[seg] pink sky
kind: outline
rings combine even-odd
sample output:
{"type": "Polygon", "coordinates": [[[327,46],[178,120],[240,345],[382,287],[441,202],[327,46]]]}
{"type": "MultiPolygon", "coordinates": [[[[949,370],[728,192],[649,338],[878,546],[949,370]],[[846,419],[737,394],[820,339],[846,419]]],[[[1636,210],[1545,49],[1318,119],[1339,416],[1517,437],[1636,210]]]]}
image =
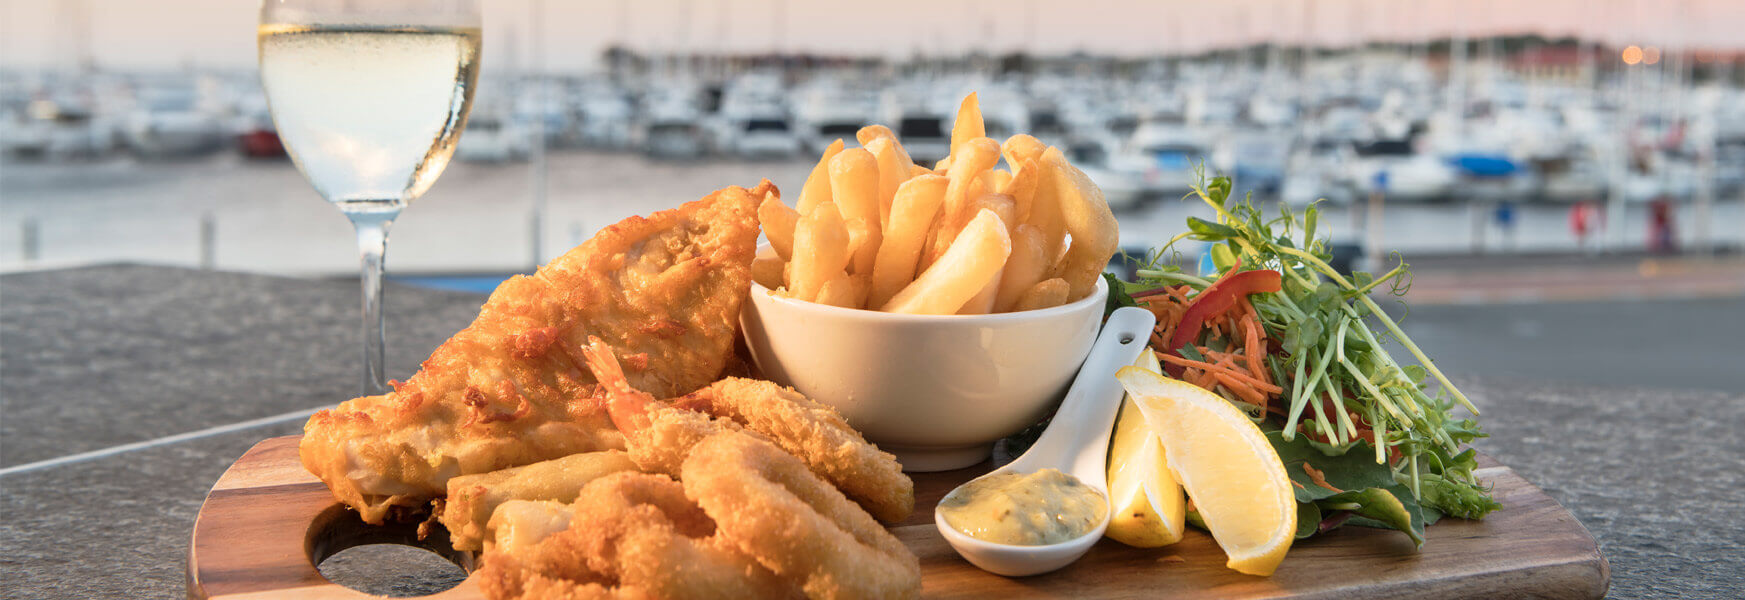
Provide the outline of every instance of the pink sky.
{"type": "MultiPolygon", "coordinates": [[[[1471,34],[1535,31],[1555,35],[1587,32],[1615,43],[1745,49],[1745,2],[1734,0],[1418,0],[1247,0],[1205,1],[1083,0],[887,0],[855,3],[790,0],[545,0],[540,22],[546,37],[546,62],[552,70],[590,69],[602,46],[622,40],[643,51],[718,50],[749,52],[777,50],[903,56],[915,53],[961,53],[977,49],[1053,53],[1075,50],[1130,55],[1203,48],[1261,38],[1291,42],[1308,38],[1330,46],[1365,39],[1419,39],[1465,31],[1471,34]]],[[[100,65],[116,68],[160,68],[191,64],[204,67],[247,67],[255,62],[254,33],[257,3],[245,0],[0,0],[0,66],[69,65],[77,54],[76,28],[67,23],[79,1],[91,7],[91,50],[100,65]]],[[[505,66],[528,57],[533,0],[486,0],[486,62],[505,66]]]]}

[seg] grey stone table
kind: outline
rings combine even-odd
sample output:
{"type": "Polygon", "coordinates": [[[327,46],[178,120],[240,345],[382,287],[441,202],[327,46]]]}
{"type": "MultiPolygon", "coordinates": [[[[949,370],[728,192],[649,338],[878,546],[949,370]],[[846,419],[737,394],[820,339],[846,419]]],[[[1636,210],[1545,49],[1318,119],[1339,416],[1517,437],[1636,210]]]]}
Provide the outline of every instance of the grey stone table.
{"type": "MultiPolygon", "coordinates": [[[[298,412],[350,398],[359,389],[357,291],[354,281],[297,279],[143,266],[108,266],[0,276],[0,506],[0,594],[7,598],[182,598],[185,556],[192,523],[208,488],[231,462],[260,439],[299,432],[298,412]]],[[[1586,387],[1464,374],[1456,380],[1481,407],[1490,437],[1478,445],[1561,501],[1595,535],[1613,570],[1613,598],[1745,596],[1745,522],[1735,515],[1745,496],[1745,393],[1615,387],[1586,387]]],[[[390,285],[387,296],[390,376],[405,378],[434,346],[470,321],[483,296],[390,285]]],[[[1414,319],[1435,319],[1434,309],[1422,308],[1414,319]]],[[[1732,347],[1716,350],[1740,354],[1739,336],[1732,347]]]]}

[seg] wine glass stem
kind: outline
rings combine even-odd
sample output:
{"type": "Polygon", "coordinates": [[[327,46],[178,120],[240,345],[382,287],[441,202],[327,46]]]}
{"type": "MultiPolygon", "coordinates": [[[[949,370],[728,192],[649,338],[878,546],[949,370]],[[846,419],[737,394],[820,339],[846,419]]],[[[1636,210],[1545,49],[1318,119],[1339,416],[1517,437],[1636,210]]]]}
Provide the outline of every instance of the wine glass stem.
{"type": "Polygon", "coordinates": [[[348,213],[357,235],[362,270],[361,277],[363,313],[364,358],[365,370],[363,384],[363,395],[378,395],[388,392],[385,371],[385,327],[382,311],[382,279],[388,231],[398,211],[387,213],[348,213]]]}

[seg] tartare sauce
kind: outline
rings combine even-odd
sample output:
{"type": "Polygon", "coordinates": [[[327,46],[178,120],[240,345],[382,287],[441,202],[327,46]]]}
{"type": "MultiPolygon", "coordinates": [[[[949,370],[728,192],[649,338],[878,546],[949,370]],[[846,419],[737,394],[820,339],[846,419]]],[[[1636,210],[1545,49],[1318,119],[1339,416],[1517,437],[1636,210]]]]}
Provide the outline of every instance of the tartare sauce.
{"type": "Polygon", "coordinates": [[[941,501],[937,509],[951,527],[971,537],[988,542],[1016,545],[1049,545],[1075,539],[1092,531],[1104,518],[1108,509],[1105,497],[1073,477],[1052,467],[1031,473],[1002,473],[973,480],[955,490],[941,501]]]}

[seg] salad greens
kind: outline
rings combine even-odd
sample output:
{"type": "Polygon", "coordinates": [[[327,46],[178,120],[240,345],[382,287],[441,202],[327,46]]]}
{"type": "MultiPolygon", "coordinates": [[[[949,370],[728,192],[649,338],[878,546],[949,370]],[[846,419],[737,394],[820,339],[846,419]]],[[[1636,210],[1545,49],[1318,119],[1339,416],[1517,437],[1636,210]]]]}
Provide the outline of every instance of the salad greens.
{"type": "MultiPolygon", "coordinates": [[[[1282,289],[1247,296],[1274,349],[1264,357],[1265,366],[1284,390],[1272,412],[1226,395],[1266,429],[1296,485],[1308,535],[1347,523],[1400,529],[1421,545],[1423,526],[1445,514],[1474,520],[1499,507],[1475,476],[1475,451],[1462,447],[1484,434],[1474,420],[1452,415],[1457,406],[1477,415],[1477,410],[1370,295],[1380,290],[1399,297],[1409,288],[1411,271],[1404,261],[1380,276],[1355,271],[1347,278],[1332,267],[1327,239],[1317,237],[1319,209],[1312,204],[1298,215],[1282,204],[1277,215],[1269,218],[1247,198],[1231,202],[1231,180],[1223,176],[1207,181],[1202,174],[1192,193],[1215,211],[1216,221],[1189,218],[1188,230],[1153,252],[1138,271],[1137,282],[1121,282],[1110,275],[1109,309],[1140,304],[1132,297],[1153,294],[1161,287],[1186,286],[1196,294],[1232,272],[1266,269],[1282,274],[1282,289]],[[1187,274],[1165,260],[1182,239],[1208,243],[1216,277],[1204,278],[1187,274]],[[1388,344],[1396,344],[1410,360],[1398,359],[1388,344]],[[1304,467],[1314,470],[1322,480],[1316,483],[1304,467]]],[[[1180,348],[1154,348],[1196,359],[1193,343],[1180,348]]]]}

